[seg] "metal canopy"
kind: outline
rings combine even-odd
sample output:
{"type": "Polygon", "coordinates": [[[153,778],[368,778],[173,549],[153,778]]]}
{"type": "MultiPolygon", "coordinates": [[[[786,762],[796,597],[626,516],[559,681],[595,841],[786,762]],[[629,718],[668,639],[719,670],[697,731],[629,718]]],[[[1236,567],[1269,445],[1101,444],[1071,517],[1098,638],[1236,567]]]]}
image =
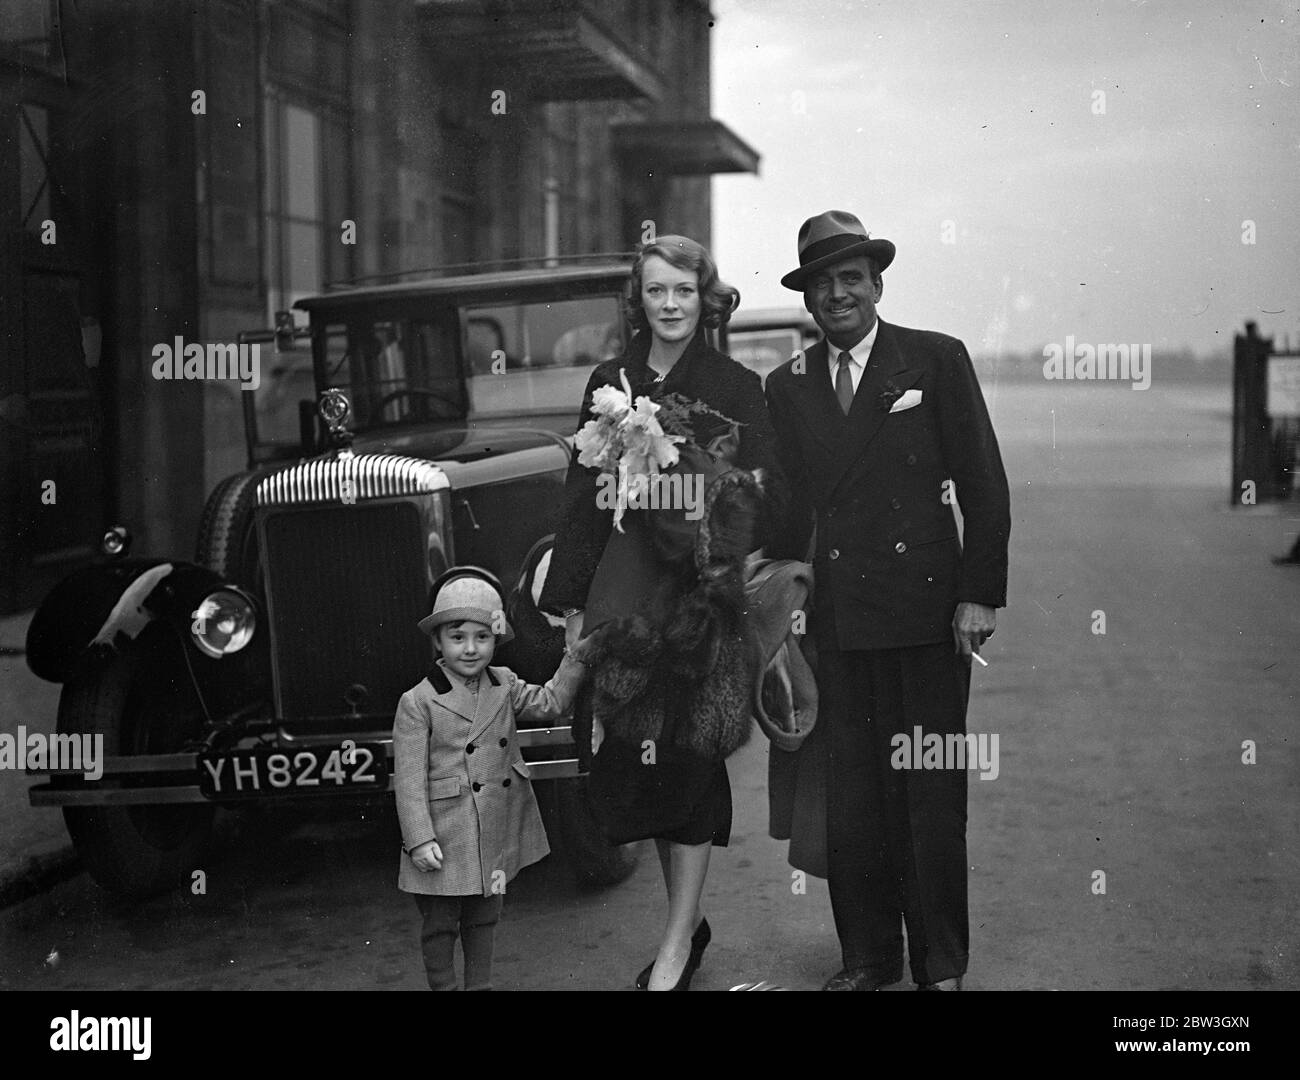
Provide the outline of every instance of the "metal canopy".
{"type": "Polygon", "coordinates": [[[670,175],[703,175],[732,172],[758,173],[760,155],[722,122],[715,119],[679,122],[652,122],[615,125],[611,128],[615,150],[628,160],[649,171],[670,175]]]}
{"type": "Polygon", "coordinates": [[[646,98],[658,102],[665,94],[660,75],[636,56],[632,50],[602,23],[595,5],[568,0],[419,0],[416,7],[428,14],[430,29],[436,33],[436,41],[477,55],[486,69],[496,67],[510,75],[510,85],[526,83],[530,99],[555,101],[646,98]]]}

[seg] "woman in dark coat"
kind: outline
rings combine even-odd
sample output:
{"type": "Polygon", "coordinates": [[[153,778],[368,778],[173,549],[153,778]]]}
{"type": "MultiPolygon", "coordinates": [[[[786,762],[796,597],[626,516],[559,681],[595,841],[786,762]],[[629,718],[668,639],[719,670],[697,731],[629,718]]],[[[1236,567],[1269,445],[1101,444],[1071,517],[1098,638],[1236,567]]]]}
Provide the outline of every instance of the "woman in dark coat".
{"type": "MultiPolygon", "coordinates": [[[[604,632],[606,649],[593,662],[593,752],[589,785],[594,811],[612,842],[655,838],[669,898],[668,923],[654,963],[636,979],[639,989],[686,990],[712,932],[698,909],[712,845],[727,846],[731,824],[731,794],[724,759],[749,733],[750,676],[742,668],[742,559],[765,540],[766,522],[779,520],[772,504],[777,483],[774,437],[758,375],[708,346],[703,329],[724,323],[740,300],[737,292],[719,280],[715,264],[706,249],[685,237],[665,236],[643,248],[633,268],[626,313],[636,332],[625,354],[595,368],[584,395],[578,430],[593,418],[593,395],[601,386],[621,387],[625,378],[632,395],[680,407],[688,401],[690,417],[701,420],[679,462],[708,494],[686,515],[664,508],[631,510],[614,531],[609,472],[581,465],[576,448],[567,476],[564,509],[540,606],[566,618],[566,644],[604,632]]],[[[574,726],[582,734],[582,707],[574,726]]]]}

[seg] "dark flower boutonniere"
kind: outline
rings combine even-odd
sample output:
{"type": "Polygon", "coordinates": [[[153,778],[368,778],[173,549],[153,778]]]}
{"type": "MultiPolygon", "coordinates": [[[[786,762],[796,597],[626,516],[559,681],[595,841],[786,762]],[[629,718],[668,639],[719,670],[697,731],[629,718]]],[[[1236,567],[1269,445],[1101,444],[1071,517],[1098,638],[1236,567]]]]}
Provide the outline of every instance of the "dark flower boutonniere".
{"type": "Polygon", "coordinates": [[[890,412],[893,406],[904,393],[892,380],[887,380],[879,396],[878,407],[886,413],[890,412]]]}

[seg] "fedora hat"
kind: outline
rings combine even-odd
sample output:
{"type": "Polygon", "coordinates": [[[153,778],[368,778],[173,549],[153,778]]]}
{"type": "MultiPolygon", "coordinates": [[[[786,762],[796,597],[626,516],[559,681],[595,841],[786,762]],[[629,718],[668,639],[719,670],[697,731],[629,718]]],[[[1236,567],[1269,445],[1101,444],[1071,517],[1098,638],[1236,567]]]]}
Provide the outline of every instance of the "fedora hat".
{"type": "Polygon", "coordinates": [[[469,620],[492,627],[501,626],[503,631],[496,634],[497,644],[503,644],[513,639],[513,631],[505,620],[503,594],[498,578],[490,572],[477,567],[461,566],[445,571],[434,585],[435,596],[431,613],[419,621],[419,629],[433,637],[438,626],[451,622],[469,620]]]}
{"type": "Polygon", "coordinates": [[[816,271],[845,259],[863,255],[870,257],[881,272],[893,261],[896,251],[894,243],[883,239],[871,239],[867,230],[856,216],[843,211],[831,210],[807,219],[798,233],[799,267],[781,278],[782,285],[795,291],[803,291],[807,278],[816,271]]]}

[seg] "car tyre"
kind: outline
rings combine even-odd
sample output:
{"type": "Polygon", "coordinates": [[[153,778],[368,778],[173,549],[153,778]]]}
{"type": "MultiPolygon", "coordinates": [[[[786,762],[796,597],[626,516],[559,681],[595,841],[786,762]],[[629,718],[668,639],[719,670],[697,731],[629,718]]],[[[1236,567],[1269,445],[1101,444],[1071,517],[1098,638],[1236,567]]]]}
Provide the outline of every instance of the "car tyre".
{"type": "Polygon", "coordinates": [[[212,570],[228,582],[256,588],[259,584],[259,564],[254,523],[255,497],[259,473],[239,473],[226,478],[211,492],[201,518],[196,549],[196,562],[212,570]]]}
{"type": "MultiPolygon", "coordinates": [[[[169,805],[64,806],[64,819],[78,856],[95,881],[110,893],[125,899],[141,899],[171,890],[189,880],[192,872],[205,866],[211,840],[214,807],[209,804],[173,804],[169,805]]],[[[157,676],[158,667],[146,653],[134,651],[82,670],[65,685],[60,698],[57,725],[58,733],[102,735],[104,756],[176,752],[199,730],[197,716],[185,723],[186,710],[176,691],[157,676]]]]}

